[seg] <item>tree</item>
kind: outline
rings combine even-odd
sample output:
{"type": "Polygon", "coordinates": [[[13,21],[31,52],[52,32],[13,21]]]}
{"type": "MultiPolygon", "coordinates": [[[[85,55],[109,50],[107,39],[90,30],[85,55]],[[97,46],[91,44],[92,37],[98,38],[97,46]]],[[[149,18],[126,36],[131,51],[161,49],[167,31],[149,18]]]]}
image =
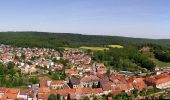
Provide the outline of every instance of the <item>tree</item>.
{"type": "Polygon", "coordinates": [[[12,77],[16,74],[16,70],[13,68],[14,69],[9,69],[9,73],[12,77]]]}
{"type": "Polygon", "coordinates": [[[122,92],[122,93],[114,97],[115,100],[131,100],[131,97],[129,96],[124,92],[122,92]]]}
{"type": "Polygon", "coordinates": [[[22,54],[21,57],[22,60],[25,60],[26,57],[25,54],[22,54]]]}
{"type": "Polygon", "coordinates": [[[7,65],[8,69],[13,69],[15,65],[14,63],[10,61],[10,63],[9,61],[7,65]]]}
{"type": "Polygon", "coordinates": [[[55,73],[52,73],[52,77],[51,75],[52,79],[56,80],[60,80],[61,79],[59,74],[55,73]]]}
{"type": "Polygon", "coordinates": [[[92,88],[97,88],[97,85],[94,83],[93,82],[92,88]]]}
{"type": "Polygon", "coordinates": [[[109,77],[111,74],[111,72],[109,68],[106,73],[109,77]]]}
{"type": "Polygon", "coordinates": [[[94,95],[93,96],[93,100],[98,100],[98,97],[94,95]]]}
{"type": "Polygon", "coordinates": [[[91,99],[87,96],[83,99],[85,100],[89,100],[91,99]]]}
{"type": "Polygon", "coordinates": [[[48,100],[60,100],[56,97],[58,96],[54,94],[50,94],[48,98],[48,100]]]}
{"type": "Polygon", "coordinates": [[[39,83],[39,79],[36,77],[32,78],[29,78],[29,82],[33,84],[35,84],[39,83]]]}

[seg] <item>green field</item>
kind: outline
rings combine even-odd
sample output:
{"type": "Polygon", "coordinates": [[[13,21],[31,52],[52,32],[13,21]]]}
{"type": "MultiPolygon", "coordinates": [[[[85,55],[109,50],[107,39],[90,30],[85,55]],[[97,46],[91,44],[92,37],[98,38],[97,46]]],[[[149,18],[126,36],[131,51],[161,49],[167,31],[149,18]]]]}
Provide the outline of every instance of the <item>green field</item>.
{"type": "Polygon", "coordinates": [[[170,62],[164,62],[160,61],[154,57],[154,56],[153,52],[146,52],[142,54],[150,58],[156,65],[156,66],[161,67],[170,67],[170,62]]]}
{"type": "Polygon", "coordinates": [[[103,47],[91,47],[85,46],[81,46],[80,49],[90,50],[95,51],[96,51],[109,50],[109,48],[103,47]]]}
{"type": "Polygon", "coordinates": [[[168,62],[164,62],[157,60],[159,59],[152,58],[151,61],[152,59],[154,63],[159,67],[170,67],[170,62],[166,63],[168,62]]]}
{"type": "Polygon", "coordinates": [[[123,46],[119,45],[108,45],[109,47],[114,48],[123,48],[123,46]]]}

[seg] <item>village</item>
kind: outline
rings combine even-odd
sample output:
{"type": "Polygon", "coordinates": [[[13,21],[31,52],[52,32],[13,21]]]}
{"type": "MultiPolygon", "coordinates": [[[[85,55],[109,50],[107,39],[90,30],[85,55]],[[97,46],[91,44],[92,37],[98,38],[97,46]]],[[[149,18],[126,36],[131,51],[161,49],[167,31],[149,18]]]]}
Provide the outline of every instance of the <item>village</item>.
{"type": "Polygon", "coordinates": [[[49,96],[53,94],[58,96],[62,100],[78,100],[89,99],[94,100],[95,98],[103,100],[112,100],[112,96],[117,96],[123,93],[127,94],[129,96],[136,94],[133,98],[137,100],[140,99],[153,98],[158,98],[165,95],[170,95],[170,67],[163,68],[155,67],[155,70],[149,73],[153,73],[150,75],[143,73],[138,73],[138,74],[131,72],[124,71],[120,71],[113,69],[109,68],[103,63],[94,61],[88,52],[80,49],[67,49],[62,52],[57,51],[53,49],[45,48],[29,48],[13,47],[9,45],[0,44],[0,63],[6,65],[10,62],[14,63],[16,67],[20,70],[22,74],[31,75],[43,75],[39,78],[39,82],[36,84],[29,84],[27,89],[18,88],[0,87],[0,100],[48,100],[49,96]],[[67,76],[63,78],[55,80],[47,76],[42,76],[46,74],[53,72],[58,72],[61,71],[67,76]],[[149,93],[148,91],[154,91],[153,93],[149,93]]]}

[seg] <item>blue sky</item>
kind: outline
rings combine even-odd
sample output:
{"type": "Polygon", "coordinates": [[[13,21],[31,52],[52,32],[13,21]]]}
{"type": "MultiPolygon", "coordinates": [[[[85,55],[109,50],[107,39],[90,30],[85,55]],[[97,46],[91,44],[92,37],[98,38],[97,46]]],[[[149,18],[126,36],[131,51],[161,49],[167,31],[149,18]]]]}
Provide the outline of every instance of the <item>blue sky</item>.
{"type": "Polygon", "coordinates": [[[67,32],[71,33],[92,34],[106,35],[135,37],[156,38],[170,38],[170,0],[0,0],[0,31],[35,31],[58,32],[67,32]]]}

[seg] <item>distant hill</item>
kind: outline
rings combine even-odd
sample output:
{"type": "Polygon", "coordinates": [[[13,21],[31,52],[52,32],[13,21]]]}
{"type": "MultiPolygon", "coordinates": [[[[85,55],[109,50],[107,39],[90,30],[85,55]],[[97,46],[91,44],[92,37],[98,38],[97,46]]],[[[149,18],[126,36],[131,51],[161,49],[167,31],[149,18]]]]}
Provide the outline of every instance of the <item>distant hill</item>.
{"type": "Polygon", "coordinates": [[[113,44],[128,45],[134,45],[144,43],[150,43],[159,44],[163,45],[170,46],[170,40],[168,39],[153,39],[135,38],[127,37],[113,36],[109,36],[93,35],[71,34],[73,33],[57,33],[39,32],[0,32],[0,43],[14,45],[12,46],[30,47],[35,47],[33,46],[40,47],[49,47],[53,48],[62,47],[70,47],[89,46],[101,46],[113,44]]]}

